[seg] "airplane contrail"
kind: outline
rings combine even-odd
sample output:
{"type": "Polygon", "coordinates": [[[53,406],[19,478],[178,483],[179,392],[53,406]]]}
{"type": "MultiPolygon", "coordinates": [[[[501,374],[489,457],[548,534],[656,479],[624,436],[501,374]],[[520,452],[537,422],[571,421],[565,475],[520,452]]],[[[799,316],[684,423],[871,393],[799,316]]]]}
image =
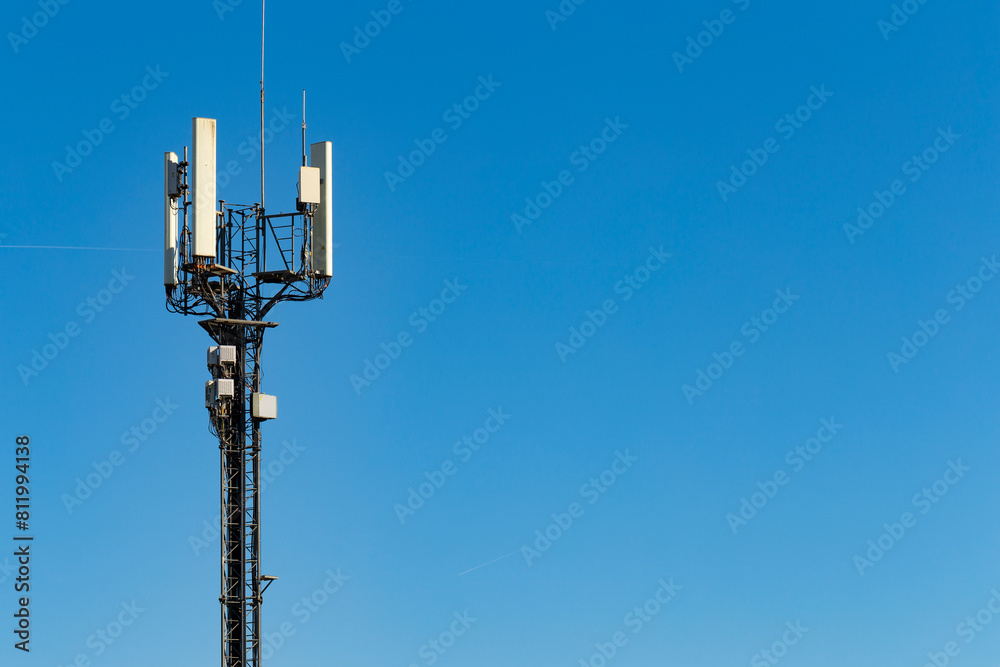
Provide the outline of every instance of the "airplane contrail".
{"type": "Polygon", "coordinates": [[[49,246],[31,245],[8,245],[0,244],[0,249],[4,248],[19,249],[47,249],[70,250],[116,251],[143,252],[161,252],[160,250],[150,249],[128,248],[94,247],[49,246]]]}
{"type": "Polygon", "coordinates": [[[507,558],[520,552],[517,550],[506,555],[500,557],[478,566],[474,567],[459,574],[458,576],[462,576],[468,573],[486,566],[507,558]]]}
{"type": "MultiPolygon", "coordinates": [[[[376,255],[369,258],[388,259],[405,259],[455,261],[520,264],[552,264],[568,266],[618,268],[628,268],[624,265],[577,262],[564,262],[553,260],[521,260],[490,258],[472,258],[405,255],[376,255]]],[[[21,249],[85,250],[98,251],[147,252],[161,252],[161,250],[153,249],[130,248],[93,247],[53,246],[31,245],[8,245],[0,243],[0,248],[21,249]]],[[[340,245],[335,244],[335,249],[340,245]]]]}

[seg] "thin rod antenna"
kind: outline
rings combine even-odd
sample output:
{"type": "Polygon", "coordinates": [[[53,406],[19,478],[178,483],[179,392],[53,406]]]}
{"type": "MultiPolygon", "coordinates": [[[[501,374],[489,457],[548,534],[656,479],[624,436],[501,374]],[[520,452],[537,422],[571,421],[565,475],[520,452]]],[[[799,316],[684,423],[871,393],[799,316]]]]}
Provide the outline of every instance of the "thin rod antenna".
{"type": "Polygon", "coordinates": [[[264,79],[264,62],[265,12],[266,0],[262,0],[262,19],[261,42],[261,75],[260,84],[261,88],[260,95],[260,142],[261,164],[261,209],[265,209],[265,154],[264,156],[265,147],[264,137],[265,131],[265,102],[264,79]]]}
{"type": "Polygon", "coordinates": [[[302,165],[303,167],[307,166],[306,161],[306,121],[305,117],[306,109],[306,92],[303,88],[302,109],[302,165]]]}

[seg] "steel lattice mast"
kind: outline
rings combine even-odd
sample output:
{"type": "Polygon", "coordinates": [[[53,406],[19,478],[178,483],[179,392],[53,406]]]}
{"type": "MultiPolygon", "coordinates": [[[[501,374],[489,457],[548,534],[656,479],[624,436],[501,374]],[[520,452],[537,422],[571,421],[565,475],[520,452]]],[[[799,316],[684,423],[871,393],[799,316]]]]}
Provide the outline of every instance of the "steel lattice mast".
{"type": "Polygon", "coordinates": [[[222,667],[260,667],[260,612],[262,589],[272,577],[263,577],[260,567],[260,490],[261,422],[276,417],[276,399],[261,392],[261,354],[264,332],[278,323],[264,320],[271,308],[281,301],[303,301],[320,297],[330,282],[332,262],[332,146],[328,141],[311,145],[312,167],[300,167],[296,212],[267,215],[262,204],[231,206],[215,198],[215,119],[196,118],[193,122],[194,155],[189,163],[185,146],[183,161],[173,153],[165,153],[165,282],[168,311],[208,317],[198,322],[217,345],[209,349],[208,364],[213,377],[206,385],[206,406],[209,410],[211,431],[218,437],[221,459],[222,559],[222,667]]]}

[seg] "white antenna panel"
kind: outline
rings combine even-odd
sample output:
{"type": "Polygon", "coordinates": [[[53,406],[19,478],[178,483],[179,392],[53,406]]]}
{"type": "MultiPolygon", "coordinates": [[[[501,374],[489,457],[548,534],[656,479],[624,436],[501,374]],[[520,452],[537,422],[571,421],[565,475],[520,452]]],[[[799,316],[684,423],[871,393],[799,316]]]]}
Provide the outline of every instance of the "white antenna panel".
{"type": "Polygon", "coordinates": [[[178,283],[178,254],[177,250],[178,234],[178,156],[172,152],[165,152],[164,157],[164,234],[164,285],[169,288],[175,287],[178,283]]]}
{"type": "Polygon", "coordinates": [[[333,185],[332,181],[333,163],[332,143],[328,141],[311,144],[311,166],[319,169],[320,179],[319,205],[313,217],[312,238],[312,269],[319,277],[332,277],[333,255],[332,225],[333,221],[333,185]]]}
{"type": "Polygon", "coordinates": [[[320,204],[321,200],[321,182],[320,169],[315,167],[300,167],[299,172],[299,202],[306,204],[320,204]]]}
{"type": "Polygon", "coordinates": [[[265,420],[277,418],[277,405],[276,396],[255,392],[252,395],[252,402],[251,406],[253,418],[265,420]]]}
{"type": "Polygon", "coordinates": [[[193,239],[193,254],[197,257],[214,258],[216,253],[217,205],[216,198],[216,119],[193,118],[193,156],[191,162],[191,174],[193,205],[192,233],[193,239]]]}

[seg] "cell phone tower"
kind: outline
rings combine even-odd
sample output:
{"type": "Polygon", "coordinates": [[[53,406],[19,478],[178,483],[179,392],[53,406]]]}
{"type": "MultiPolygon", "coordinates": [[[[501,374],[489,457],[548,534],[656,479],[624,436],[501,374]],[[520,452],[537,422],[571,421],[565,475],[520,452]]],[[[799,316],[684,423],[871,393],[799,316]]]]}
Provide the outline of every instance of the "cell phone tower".
{"type": "Polygon", "coordinates": [[[218,438],[221,457],[221,537],[222,667],[260,667],[260,631],[262,593],[276,577],[263,575],[260,566],[260,491],[261,423],[277,416],[276,398],[261,392],[261,354],[264,332],[278,323],[264,320],[271,309],[282,301],[306,301],[322,296],[332,277],[332,142],[311,144],[311,166],[306,166],[304,110],[302,128],[303,150],[295,212],[267,214],[264,204],[264,143],[263,6],[262,2],[261,113],[261,203],[239,206],[216,199],[216,119],[193,118],[193,150],[189,161],[187,146],[180,161],[176,153],[165,152],[165,222],[164,277],[167,311],[207,317],[199,322],[215,343],[207,352],[211,379],[204,385],[211,432],[218,438]]]}

